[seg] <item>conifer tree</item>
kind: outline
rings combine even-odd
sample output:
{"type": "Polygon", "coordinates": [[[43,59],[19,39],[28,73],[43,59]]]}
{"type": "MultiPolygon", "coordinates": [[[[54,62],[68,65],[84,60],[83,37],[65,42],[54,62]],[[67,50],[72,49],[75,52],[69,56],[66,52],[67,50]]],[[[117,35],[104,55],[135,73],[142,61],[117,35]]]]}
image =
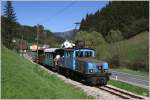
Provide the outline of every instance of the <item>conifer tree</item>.
{"type": "Polygon", "coordinates": [[[8,20],[10,20],[12,22],[16,22],[16,14],[14,12],[13,5],[12,7],[12,2],[11,1],[7,1],[5,7],[4,12],[4,16],[8,18],[8,20]]]}
{"type": "Polygon", "coordinates": [[[13,5],[12,7],[12,2],[11,1],[7,1],[4,9],[4,17],[7,18],[3,21],[5,24],[6,25],[1,27],[4,27],[2,28],[6,30],[4,34],[3,32],[3,36],[2,34],[3,38],[2,42],[6,47],[11,48],[12,48],[12,40],[16,33],[16,14],[14,12],[13,5]]]}

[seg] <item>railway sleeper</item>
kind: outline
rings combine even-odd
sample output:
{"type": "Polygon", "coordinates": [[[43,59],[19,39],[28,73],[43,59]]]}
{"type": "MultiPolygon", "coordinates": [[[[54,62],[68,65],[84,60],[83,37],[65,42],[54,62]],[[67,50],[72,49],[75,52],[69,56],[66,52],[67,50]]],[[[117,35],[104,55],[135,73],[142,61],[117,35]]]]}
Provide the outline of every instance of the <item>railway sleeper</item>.
{"type": "Polygon", "coordinates": [[[127,95],[121,93],[117,91],[114,91],[110,89],[104,87],[100,87],[101,90],[106,91],[113,95],[115,95],[121,98],[126,99],[130,99],[131,97],[127,95]]]}
{"type": "Polygon", "coordinates": [[[100,87],[100,89],[108,92],[115,95],[125,99],[134,99],[132,98],[137,99],[144,99],[142,97],[131,94],[127,92],[124,92],[124,91],[113,88],[112,87],[104,86],[105,87],[100,87]]]}

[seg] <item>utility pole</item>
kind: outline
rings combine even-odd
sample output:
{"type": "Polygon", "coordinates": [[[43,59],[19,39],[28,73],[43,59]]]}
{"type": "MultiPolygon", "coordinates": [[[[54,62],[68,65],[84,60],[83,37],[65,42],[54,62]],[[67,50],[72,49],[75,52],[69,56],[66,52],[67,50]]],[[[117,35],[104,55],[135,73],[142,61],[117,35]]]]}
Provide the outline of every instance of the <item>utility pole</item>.
{"type": "MultiPolygon", "coordinates": [[[[79,43],[82,47],[84,46],[85,48],[85,40],[81,41],[82,40],[78,40],[76,41],[78,46],[79,46],[80,48],[79,43]],[[83,45],[81,45],[81,44],[82,44],[83,45]]],[[[74,25],[75,23],[75,28],[74,31],[75,29],[74,34],[76,32],[77,28],[80,24],[80,22],[75,22],[74,25]]],[[[79,48],[79,50],[80,50],[80,49],[79,48]]]]}
{"type": "Polygon", "coordinates": [[[42,32],[44,33],[44,46],[46,43],[46,31],[42,32]]]}
{"type": "Polygon", "coordinates": [[[39,25],[37,25],[37,58],[36,59],[38,63],[38,46],[39,34],[39,25]]]}
{"type": "Polygon", "coordinates": [[[21,43],[21,53],[23,57],[23,36],[22,34],[21,43]]]}
{"type": "Polygon", "coordinates": [[[80,22],[76,22],[74,23],[75,25],[75,30],[77,30],[77,26],[80,25],[80,22]]]}

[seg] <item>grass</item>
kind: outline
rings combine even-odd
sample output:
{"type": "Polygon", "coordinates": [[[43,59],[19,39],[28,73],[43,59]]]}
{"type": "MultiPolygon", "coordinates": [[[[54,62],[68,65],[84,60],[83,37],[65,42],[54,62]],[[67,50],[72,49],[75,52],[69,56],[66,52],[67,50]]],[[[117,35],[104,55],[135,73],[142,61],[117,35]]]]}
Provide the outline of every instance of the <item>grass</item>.
{"type": "Polygon", "coordinates": [[[110,71],[114,71],[127,73],[133,75],[138,75],[144,77],[146,79],[150,78],[149,77],[149,72],[141,71],[137,70],[139,71],[130,70],[132,69],[122,68],[114,68],[110,69],[110,71]]]}
{"type": "Polygon", "coordinates": [[[123,89],[134,93],[137,94],[145,96],[149,96],[149,90],[144,88],[133,85],[123,82],[114,80],[111,80],[107,83],[110,85],[123,89]]]}
{"type": "Polygon", "coordinates": [[[2,68],[1,66],[2,71],[1,76],[2,76],[1,81],[1,94],[3,99],[29,99],[27,98],[36,99],[49,99],[47,98],[54,99],[61,99],[59,98],[66,99],[85,99],[89,98],[84,92],[79,89],[77,89],[70,85],[65,83],[61,80],[56,77],[56,76],[48,74],[48,73],[41,69],[37,66],[33,64],[27,60],[21,57],[17,54],[11,51],[4,47],[2,47],[2,68]]]}

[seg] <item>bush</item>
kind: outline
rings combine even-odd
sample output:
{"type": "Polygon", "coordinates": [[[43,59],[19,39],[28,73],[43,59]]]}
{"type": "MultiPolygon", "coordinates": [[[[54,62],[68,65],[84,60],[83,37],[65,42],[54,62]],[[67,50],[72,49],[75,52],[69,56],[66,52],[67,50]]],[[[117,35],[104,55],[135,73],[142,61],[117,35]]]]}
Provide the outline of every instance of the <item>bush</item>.
{"type": "Polygon", "coordinates": [[[149,67],[148,68],[149,62],[148,63],[149,57],[149,49],[148,40],[149,42],[148,35],[149,35],[148,32],[143,32],[138,35],[134,37],[127,40],[124,40],[110,45],[112,57],[113,64],[116,64],[116,66],[119,64],[115,63],[117,58],[113,57],[113,55],[118,55],[118,60],[120,67],[125,67],[135,70],[143,70],[148,71],[149,67]],[[118,48],[115,48],[115,46],[118,46],[118,48]]]}
{"type": "Polygon", "coordinates": [[[135,70],[143,70],[148,71],[149,67],[149,61],[148,63],[149,58],[148,53],[149,55],[149,47],[148,40],[149,42],[148,34],[149,36],[148,32],[143,32],[132,38],[124,40],[122,40],[122,36],[120,34],[119,30],[115,30],[117,31],[111,31],[111,36],[110,34],[109,40],[111,38],[115,40],[112,43],[108,44],[105,40],[100,33],[96,32],[91,32],[81,31],[77,33],[74,39],[75,40],[81,40],[85,41],[85,43],[86,47],[90,47],[95,49],[96,53],[96,58],[102,60],[107,61],[112,69],[112,67],[124,67],[135,70]],[[118,41],[115,41],[116,40],[118,41]]]}
{"type": "Polygon", "coordinates": [[[97,32],[91,32],[82,31],[78,32],[74,38],[75,41],[78,41],[76,40],[80,41],[84,41],[85,43],[85,47],[94,48],[96,52],[96,56],[98,59],[102,59],[106,60],[109,56],[110,54],[108,50],[108,44],[107,43],[101,34],[97,32]]]}
{"type": "Polygon", "coordinates": [[[106,37],[106,39],[109,43],[116,42],[123,40],[123,37],[121,31],[117,30],[111,30],[106,37]]]}

